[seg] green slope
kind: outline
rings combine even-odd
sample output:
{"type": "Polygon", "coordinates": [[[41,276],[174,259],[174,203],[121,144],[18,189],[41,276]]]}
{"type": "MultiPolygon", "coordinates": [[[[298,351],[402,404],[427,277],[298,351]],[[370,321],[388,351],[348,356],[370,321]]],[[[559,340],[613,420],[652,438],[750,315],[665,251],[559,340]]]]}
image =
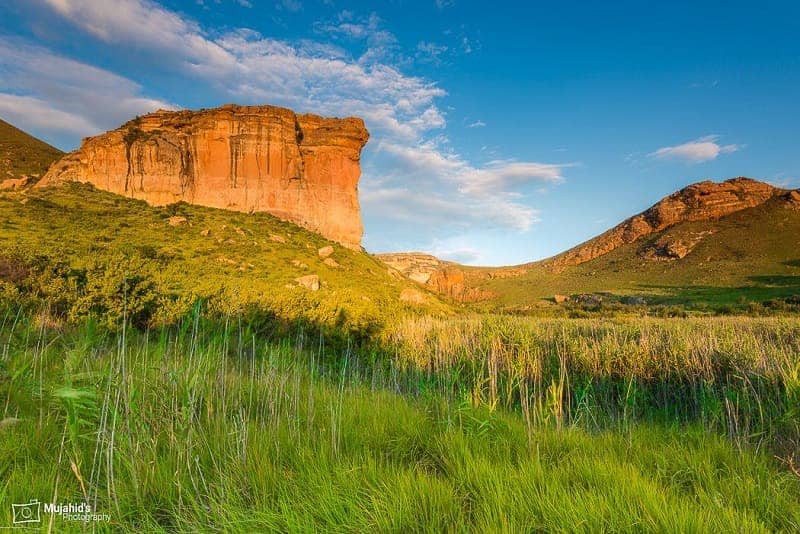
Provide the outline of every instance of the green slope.
{"type": "Polygon", "coordinates": [[[97,190],[88,185],[73,184],[57,188],[38,189],[0,195],[0,280],[0,290],[5,276],[6,290],[57,302],[65,315],[80,316],[107,305],[104,300],[120,299],[118,287],[123,278],[139,277],[138,286],[148,299],[144,304],[155,310],[148,319],[149,323],[176,318],[201,298],[215,311],[223,314],[260,308],[287,320],[304,319],[317,323],[368,331],[380,328],[388,319],[409,311],[441,312],[450,309],[433,295],[417,288],[426,303],[412,306],[399,301],[400,293],[414,284],[390,276],[385,266],[365,253],[349,250],[320,236],[266,214],[248,214],[181,204],[160,208],[97,190]],[[321,286],[317,292],[298,285],[295,278],[318,274],[321,286]],[[326,265],[317,250],[331,244],[336,265],[326,265]],[[170,225],[170,217],[185,217],[180,226],[170,225]]]}
{"type": "Polygon", "coordinates": [[[559,273],[548,260],[523,266],[519,276],[498,277],[504,270],[471,270],[472,284],[497,294],[496,298],[483,306],[506,308],[517,308],[539,304],[555,295],[606,292],[614,294],[643,296],[651,303],[727,304],[748,301],[761,302],[769,299],[800,294],[800,210],[789,208],[777,198],[762,205],[735,213],[717,220],[698,222],[683,222],[582,264],[566,267],[559,273]],[[644,258],[644,250],[658,240],[677,241],[695,238],[702,234],[701,240],[684,258],[671,260],[652,260],[644,258]]]}
{"type": "Polygon", "coordinates": [[[0,182],[7,179],[15,179],[25,175],[42,176],[47,170],[50,164],[64,154],[57,149],[0,119],[0,182]]]}

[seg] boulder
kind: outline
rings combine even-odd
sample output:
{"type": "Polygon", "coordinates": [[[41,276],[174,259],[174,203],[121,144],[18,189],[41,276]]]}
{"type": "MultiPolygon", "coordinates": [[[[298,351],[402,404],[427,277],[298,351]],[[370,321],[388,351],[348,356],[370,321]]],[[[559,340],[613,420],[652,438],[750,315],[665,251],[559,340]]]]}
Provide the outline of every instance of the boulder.
{"type": "Polygon", "coordinates": [[[274,234],[269,234],[269,239],[273,242],[284,244],[287,242],[286,238],[282,236],[274,234]]]}
{"type": "Polygon", "coordinates": [[[312,291],[318,291],[320,288],[320,280],[318,275],[313,274],[296,278],[295,281],[301,286],[312,291]]]}
{"type": "Polygon", "coordinates": [[[800,190],[795,190],[788,192],[785,196],[785,205],[791,209],[800,209],[800,190]]]}
{"type": "Polygon", "coordinates": [[[173,227],[184,226],[188,224],[188,220],[186,217],[180,216],[173,216],[168,219],[168,224],[173,227]]]}
{"type": "Polygon", "coordinates": [[[553,296],[554,301],[558,304],[561,304],[566,302],[569,300],[569,296],[561,294],[557,294],[553,296]]]}
{"type": "Polygon", "coordinates": [[[320,248],[318,251],[318,255],[322,258],[327,258],[333,254],[335,249],[331,245],[320,248]]]}
{"type": "Polygon", "coordinates": [[[31,176],[22,176],[21,178],[13,179],[7,179],[0,182],[0,190],[17,189],[21,189],[25,187],[29,184],[31,180],[31,176]]]}

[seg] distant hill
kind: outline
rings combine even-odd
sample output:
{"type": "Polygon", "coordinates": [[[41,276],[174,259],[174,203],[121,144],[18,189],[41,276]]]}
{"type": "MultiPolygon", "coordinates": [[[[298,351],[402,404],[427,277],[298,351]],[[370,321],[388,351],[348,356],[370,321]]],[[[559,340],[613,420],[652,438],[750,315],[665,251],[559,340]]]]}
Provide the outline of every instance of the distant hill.
{"type": "Polygon", "coordinates": [[[9,188],[29,182],[34,182],[44,175],[51,164],[62,156],[63,152],[0,119],[0,188],[9,188]],[[9,182],[9,180],[23,180],[20,182],[9,182]]]}
{"type": "Polygon", "coordinates": [[[557,295],[570,296],[593,293],[608,293],[608,298],[653,303],[721,306],[732,304],[738,305],[800,295],[800,192],[781,189],[752,179],[738,178],[719,183],[703,182],[689,186],[660,201],[646,211],[627,220],[597,237],[549,259],[513,267],[483,268],[448,265],[449,271],[460,270],[464,287],[483,296],[479,305],[487,309],[520,310],[545,305],[557,295]]]}

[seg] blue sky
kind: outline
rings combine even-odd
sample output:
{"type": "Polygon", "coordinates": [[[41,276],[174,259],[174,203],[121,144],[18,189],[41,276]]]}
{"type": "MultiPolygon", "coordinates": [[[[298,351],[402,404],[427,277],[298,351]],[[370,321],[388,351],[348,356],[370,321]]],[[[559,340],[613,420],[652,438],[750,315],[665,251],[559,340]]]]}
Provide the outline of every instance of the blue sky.
{"type": "Polygon", "coordinates": [[[113,128],[135,115],[161,108],[207,108],[227,103],[284,105],[298,111],[364,118],[373,136],[363,153],[360,192],[365,228],[364,246],[371,252],[420,250],[465,263],[487,265],[513,264],[547,257],[595,235],[677,189],[695,181],[747,175],[787,187],[800,186],[800,2],[511,2],[487,3],[462,0],[351,2],[336,0],[116,0],[10,0],[0,20],[0,116],[65,150],[75,148],[82,137],[113,128]]]}

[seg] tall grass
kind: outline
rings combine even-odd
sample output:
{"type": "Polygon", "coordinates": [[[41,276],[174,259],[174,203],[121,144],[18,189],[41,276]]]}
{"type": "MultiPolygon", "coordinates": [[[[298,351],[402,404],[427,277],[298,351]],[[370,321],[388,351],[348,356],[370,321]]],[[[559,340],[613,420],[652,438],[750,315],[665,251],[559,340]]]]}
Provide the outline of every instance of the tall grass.
{"type": "MultiPolygon", "coordinates": [[[[298,329],[291,337],[267,338],[239,317],[212,324],[195,314],[176,328],[108,334],[88,322],[78,329],[54,330],[39,320],[8,310],[0,322],[0,404],[0,526],[11,524],[10,504],[37,499],[43,502],[87,502],[111,516],[111,523],[76,523],[45,516],[43,527],[58,531],[90,529],[122,531],[563,531],[793,531],[800,528],[800,481],[761,450],[733,447],[725,435],[709,433],[702,417],[680,427],[645,421],[637,407],[619,407],[614,416],[627,425],[602,431],[578,418],[578,412],[600,417],[601,408],[579,412],[572,360],[542,364],[541,379],[513,383],[511,353],[509,339],[484,336],[483,328],[529,328],[513,322],[448,323],[454,345],[446,345],[445,323],[408,324],[394,360],[385,359],[385,350],[346,344],[330,347],[326,336],[298,329]],[[456,353],[471,342],[478,358],[459,360],[456,353]],[[513,403],[520,390],[530,392],[522,406],[513,403]],[[553,417],[533,415],[543,402],[553,417]],[[433,350],[424,361],[422,347],[433,350]]],[[[528,327],[551,333],[556,347],[570,339],[569,325],[555,322],[528,327]]],[[[774,325],[776,347],[798,333],[796,324],[774,325]]],[[[619,332],[617,342],[626,342],[624,325],[619,332]]],[[[644,329],[672,328],[653,324],[644,329]]]]}
{"type": "Polygon", "coordinates": [[[796,318],[751,318],[743,317],[680,319],[526,319],[503,316],[483,316],[466,319],[410,319],[397,325],[391,339],[397,364],[405,368],[428,369],[431,375],[449,377],[451,386],[471,398],[473,404],[521,408],[527,421],[577,425],[590,428],[618,427],[644,420],[671,423],[696,423],[710,431],[722,433],[738,444],[769,444],[788,455],[800,452],[800,321],[796,318]]]}

